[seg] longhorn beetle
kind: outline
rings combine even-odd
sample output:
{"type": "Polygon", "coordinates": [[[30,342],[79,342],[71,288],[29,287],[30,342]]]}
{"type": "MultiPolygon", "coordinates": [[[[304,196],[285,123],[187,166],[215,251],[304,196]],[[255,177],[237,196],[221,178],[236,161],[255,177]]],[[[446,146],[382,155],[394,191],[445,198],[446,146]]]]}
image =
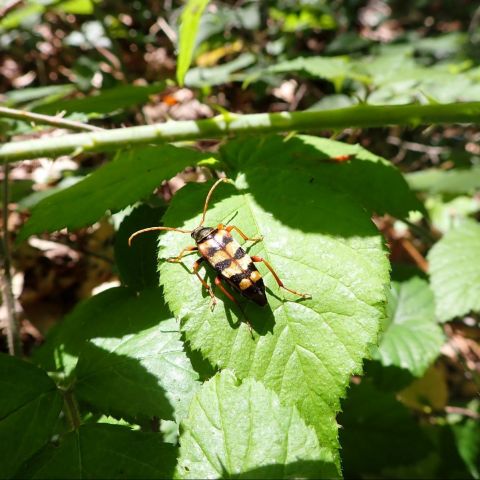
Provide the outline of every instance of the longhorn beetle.
{"type": "Polygon", "coordinates": [[[258,256],[249,256],[230,233],[234,230],[246,241],[250,240],[256,242],[263,239],[247,237],[237,226],[227,226],[220,224],[215,228],[203,226],[210,198],[216,187],[223,182],[231,182],[226,178],[221,178],[210,188],[205,201],[202,218],[198,226],[192,230],[161,226],[142,229],[137,231],[131,235],[128,241],[129,245],[136,236],[145,232],[161,230],[173,231],[183,233],[190,233],[196,244],[184,248],[177,256],[166,260],[172,262],[179,262],[186,253],[196,251],[202,256],[193,264],[193,271],[208,292],[211,298],[210,305],[212,312],[217,302],[212,289],[200,275],[197,270],[205,259],[217,272],[215,283],[229,299],[240,307],[233,296],[223,287],[222,279],[248,299],[261,306],[265,306],[267,302],[264,283],[261,275],[253,263],[263,262],[272,274],[278,286],[302,298],[311,298],[310,295],[301,293],[286,287],[280,279],[268,261],[258,256]]]}

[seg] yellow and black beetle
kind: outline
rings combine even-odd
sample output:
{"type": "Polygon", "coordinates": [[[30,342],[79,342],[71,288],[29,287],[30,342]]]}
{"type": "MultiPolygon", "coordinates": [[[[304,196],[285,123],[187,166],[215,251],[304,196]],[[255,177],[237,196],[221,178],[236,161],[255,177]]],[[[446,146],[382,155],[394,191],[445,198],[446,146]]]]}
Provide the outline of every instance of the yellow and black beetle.
{"type": "Polygon", "coordinates": [[[135,236],[145,232],[161,230],[175,231],[182,233],[190,233],[196,244],[183,249],[177,257],[167,259],[171,262],[179,262],[186,253],[196,251],[202,256],[193,264],[193,271],[207,290],[211,298],[211,310],[215,307],[217,301],[212,289],[199,274],[198,270],[202,261],[206,260],[217,272],[215,283],[231,301],[237,304],[236,299],[222,286],[222,279],[240,293],[260,306],[265,306],[267,302],[264,283],[261,275],[253,263],[263,262],[270,271],[280,287],[303,298],[310,298],[310,295],[300,293],[285,286],[267,260],[257,256],[249,256],[246,252],[232,236],[230,231],[234,230],[245,240],[260,241],[262,238],[251,238],[246,235],[236,226],[225,226],[221,223],[215,228],[203,226],[210,198],[215,188],[222,182],[230,182],[229,178],[221,178],[214,183],[207,195],[204,206],[202,218],[198,226],[193,230],[186,230],[178,228],[161,226],[142,229],[137,231],[129,237],[129,246],[135,236]]]}

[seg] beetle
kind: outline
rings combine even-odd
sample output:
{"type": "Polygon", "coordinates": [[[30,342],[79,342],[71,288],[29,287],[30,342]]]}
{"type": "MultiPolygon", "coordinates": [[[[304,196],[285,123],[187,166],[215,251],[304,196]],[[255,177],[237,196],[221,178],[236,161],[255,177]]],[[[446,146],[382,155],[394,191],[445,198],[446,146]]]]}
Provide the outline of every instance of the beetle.
{"type": "Polygon", "coordinates": [[[129,246],[135,237],[143,233],[153,231],[173,231],[181,233],[189,233],[195,242],[195,245],[185,247],[176,257],[167,259],[167,261],[176,263],[181,261],[185,254],[196,251],[200,254],[200,258],[193,264],[193,272],[208,292],[211,298],[210,306],[213,311],[217,301],[212,289],[200,275],[198,271],[202,262],[207,261],[217,272],[215,283],[229,299],[240,307],[234,297],[225,288],[221,282],[224,281],[245,297],[260,306],[266,306],[267,300],[263,279],[255,264],[261,262],[269,269],[279,287],[302,298],[312,298],[309,294],[301,293],[287,287],[283,283],[268,261],[258,256],[250,256],[233,237],[231,232],[235,231],[246,241],[258,242],[263,239],[249,237],[234,225],[226,226],[220,223],[216,228],[203,226],[209,202],[213,192],[221,182],[232,182],[226,178],[220,178],[213,184],[208,193],[205,201],[202,218],[198,226],[192,230],[188,230],[172,227],[160,226],[141,229],[133,233],[128,240],[129,246]]]}

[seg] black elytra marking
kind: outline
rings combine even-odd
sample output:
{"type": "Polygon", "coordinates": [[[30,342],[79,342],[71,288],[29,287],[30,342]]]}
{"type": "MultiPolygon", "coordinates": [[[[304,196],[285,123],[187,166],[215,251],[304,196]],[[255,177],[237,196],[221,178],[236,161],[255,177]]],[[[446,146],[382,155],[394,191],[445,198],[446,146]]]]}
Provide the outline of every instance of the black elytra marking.
{"type": "Polygon", "coordinates": [[[231,266],[232,261],[233,260],[229,258],[216,263],[214,266],[215,268],[216,269],[221,272],[222,271],[226,269],[231,266]]]}
{"type": "Polygon", "coordinates": [[[257,271],[257,269],[254,264],[253,262],[250,262],[247,268],[247,272],[245,272],[249,274],[255,271],[257,271]]]}
{"type": "Polygon", "coordinates": [[[237,261],[238,260],[242,258],[246,255],[246,253],[240,246],[236,251],[234,255],[234,257],[237,261]]]}
{"type": "Polygon", "coordinates": [[[231,235],[227,234],[223,235],[220,245],[223,247],[224,247],[228,244],[234,241],[233,237],[231,235]]]}
{"type": "Polygon", "coordinates": [[[239,273],[231,275],[228,279],[233,283],[238,285],[243,279],[249,279],[249,274],[247,273],[239,273]]]}
{"type": "Polygon", "coordinates": [[[212,257],[219,251],[220,247],[219,246],[215,246],[213,247],[209,247],[207,250],[207,255],[208,257],[212,257]]]}

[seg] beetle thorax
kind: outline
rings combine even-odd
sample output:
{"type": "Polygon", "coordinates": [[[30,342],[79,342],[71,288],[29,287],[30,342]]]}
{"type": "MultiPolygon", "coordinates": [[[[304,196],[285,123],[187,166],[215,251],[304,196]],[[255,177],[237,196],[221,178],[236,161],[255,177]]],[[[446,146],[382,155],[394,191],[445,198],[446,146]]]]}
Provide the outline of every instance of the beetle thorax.
{"type": "Polygon", "coordinates": [[[211,234],[216,230],[210,227],[203,227],[201,226],[196,228],[192,231],[191,236],[195,241],[197,244],[203,241],[204,240],[211,234]]]}

